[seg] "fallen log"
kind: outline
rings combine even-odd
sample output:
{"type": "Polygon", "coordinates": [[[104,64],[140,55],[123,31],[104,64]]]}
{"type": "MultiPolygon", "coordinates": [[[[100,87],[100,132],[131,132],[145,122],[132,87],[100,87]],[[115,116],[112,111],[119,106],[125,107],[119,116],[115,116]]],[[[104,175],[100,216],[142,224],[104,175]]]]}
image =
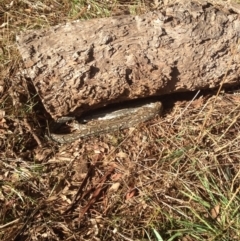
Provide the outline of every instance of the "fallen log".
{"type": "Polygon", "coordinates": [[[28,75],[32,80],[37,91],[47,111],[56,119],[62,116],[79,116],[85,111],[103,106],[128,100],[179,92],[218,87],[223,82],[228,85],[239,83],[240,63],[239,46],[238,41],[240,34],[240,23],[238,7],[224,7],[220,5],[215,5],[202,1],[183,1],[169,6],[165,6],[159,11],[151,12],[138,16],[121,16],[83,21],[77,21],[63,25],[51,27],[47,29],[27,32],[18,36],[17,41],[28,75]]]}

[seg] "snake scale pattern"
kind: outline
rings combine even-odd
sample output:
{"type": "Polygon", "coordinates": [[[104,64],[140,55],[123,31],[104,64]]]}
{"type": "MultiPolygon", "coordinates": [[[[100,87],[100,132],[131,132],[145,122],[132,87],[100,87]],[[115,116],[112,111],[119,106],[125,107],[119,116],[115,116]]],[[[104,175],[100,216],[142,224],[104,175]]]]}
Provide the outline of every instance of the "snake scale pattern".
{"type": "Polygon", "coordinates": [[[77,131],[70,134],[55,134],[51,133],[50,138],[55,141],[63,144],[72,142],[80,138],[89,137],[87,136],[96,135],[102,133],[110,132],[127,128],[133,127],[140,123],[147,121],[153,118],[157,115],[160,115],[162,110],[162,102],[153,102],[153,103],[141,105],[141,106],[131,108],[127,108],[107,113],[102,117],[95,119],[84,124],[74,124],[74,127],[77,131]]]}

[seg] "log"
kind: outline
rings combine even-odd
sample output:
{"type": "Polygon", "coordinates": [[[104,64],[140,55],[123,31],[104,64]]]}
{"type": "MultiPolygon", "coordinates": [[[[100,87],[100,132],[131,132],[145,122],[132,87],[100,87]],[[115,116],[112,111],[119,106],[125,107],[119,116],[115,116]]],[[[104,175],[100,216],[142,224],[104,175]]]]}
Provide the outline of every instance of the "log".
{"type": "Polygon", "coordinates": [[[17,40],[18,46],[25,65],[27,74],[31,79],[46,109],[54,119],[64,116],[79,116],[85,111],[108,105],[108,104],[152,96],[217,87],[224,81],[226,85],[239,84],[240,63],[239,46],[238,41],[240,34],[239,8],[224,7],[201,1],[183,1],[171,5],[162,7],[159,11],[151,12],[138,16],[121,16],[83,21],[77,21],[41,30],[36,30],[19,34],[17,40]]]}

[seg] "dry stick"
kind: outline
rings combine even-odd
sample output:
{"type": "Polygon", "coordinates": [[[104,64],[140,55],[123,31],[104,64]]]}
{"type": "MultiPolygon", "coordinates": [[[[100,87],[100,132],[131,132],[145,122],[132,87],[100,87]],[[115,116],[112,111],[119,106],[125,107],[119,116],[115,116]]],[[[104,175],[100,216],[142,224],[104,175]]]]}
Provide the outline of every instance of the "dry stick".
{"type": "MultiPolygon", "coordinates": [[[[197,138],[196,143],[199,143],[201,138],[202,138],[203,132],[203,130],[206,125],[206,123],[213,110],[213,105],[215,104],[216,100],[217,99],[215,98],[213,103],[210,107],[210,110],[208,111],[203,123],[202,127],[197,138]]],[[[220,86],[216,95],[216,97],[219,95],[221,88],[222,90],[223,83],[226,77],[226,75],[225,73],[224,79],[220,84],[220,86]]]]}
{"type": "Polygon", "coordinates": [[[231,146],[236,140],[240,139],[240,135],[236,135],[238,136],[223,146],[220,147],[215,149],[214,150],[215,153],[220,151],[228,147],[229,146],[231,146]]]}
{"type": "Polygon", "coordinates": [[[38,213],[41,208],[45,206],[45,200],[43,200],[35,209],[26,220],[22,227],[19,230],[15,236],[13,240],[13,241],[17,241],[19,240],[21,235],[26,229],[29,222],[33,220],[34,216],[38,213]]]}
{"type": "Polygon", "coordinates": [[[227,212],[227,210],[230,205],[233,201],[236,196],[237,196],[238,192],[240,192],[240,186],[239,186],[233,195],[224,209],[224,212],[227,212]]]}
{"type": "MultiPolygon", "coordinates": [[[[66,213],[70,211],[77,203],[82,196],[82,190],[86,183],[87,183],[87,179],[88,180],[93,169],[91,169],[95,167],[93,165],[89,170],[87,174],[79,188],[70,206],[66,209],[64,213],[66,213]]],[[[119,147],[123,144],[132,133],[134,131],[131,131],[118,146],[107,155],[108,156],[104,158],[103,162],[106,166],[107,165],[106,163],[106,159],[110,157],[119,147]]]]}
{"type": "MultiPolygon", "coordinates": [[[[218,140],[216,141],[217,140],[212,139],[212,141],[215,143],[213,144],[217,144],[217,141],[220,142],[220,141],[225,135],[228,131],[233,125],[234,124],[235,124],[237,120],[240,115],[240,114],[236,116],[228,127],[224,132],[219,138],[218,140]]],[[[222,147],[218,147],[213,150],[216,152],[217,152],[222,149],[223,149],[229,145],[230,144],[227,144],[222,147]]],[[[239,106],[237,106],[228,114],[230,115],[236,111],[239,106]]],[[[225,117],[221,120],[223,121],[227,118],[225,117]]],[[[205,106],[209,103],[207,103],[205,104],[203,110],[205,107],[205,106]]],[[[230,142],[233,143],[233,142],[235,139],[230,142]]],[[[207,132],[208,135],[208,133],[206,130],[205,133],[207,132]]],[[[237,138],[238,140],[238,137],[237,138]]]]}
{"type": "Polygon", "coordinates": [[[100,195],[102,190],[108,185],[104,183],[106,182],[106,181],[113,172],[115,168],[113,167],[107,171],[107,172],[100,180],[96,188],[95,189],[94,193],[93,193],[91,198],[87,205],[79,212],[79,225],[81,220],[84,215],[92,205],[96,202],[100,195]]]}
{"type": "MultiPolygon", "coordinates": [[[[224,77],[223,76],[223,81],[221,81],[218,91],[215,97],[214,101],[210,108],[210,109],[207,114],[205,118],[201,129],[198,137],[197,138],[196,142],[199,143],[199,142],[202,137],[203,130],[206,125],[206,123],[209,118],[209,117],[213,110],[213,106],[215,103],[217,98],[216,97],[218,97],[225,81],[226,80],[227,72],[226,70],[224,77]]],[[[234,49],[232,49],[232,57],[234,57],[236,53],[236,48],[234,49]]],[[[230,63],[232,60],[233,59],[229,60],[228,68],[230,65],[230,63]]],[[[239,39],[237,44],[239,44],[240,40],[239,39]]]]}
{"type": "Polygon", "coordinates": [[[79,19],[81,16],[82,18],[82,16],[86,11],[87,13],[88,7],[86,7],[84,8],[74,17],[71,19],[75,20],[79,19]]]}
{"type": "MultiPolygon", "coordinates": [[[[236,123],[240,115],[239,113],[237,116],[236,115],[232,122],[220,137],[218,141],[220,141],[223,137],[233,125],[234,124],[236,123]]],[[[238,106],[230,112],[230,114],[235,111],[238,107],[238,106]]]]}
{"type": "Polygon", "coordinates": [[[39,146],[42,147],[42,143],[38,137],[32,129],[26,118],[24,118],[23,124],[24,124],[32,135],[33,137],[36,141],[39,146]]]}
{"type": "Polygon", "coordinates": [[[20,219],[19,217],[18,219],[16,219],[12,221],[0,226],[0,230],[8,227],[11,226],[16,223],[19,223],[20,219]]]}
{"type": "Polygon", "coordinates": [[[180,114],[173,122],[171,125],[172,126],[175,124],[178,119],[182,117],[184,113],[187,109],[192,103],[196,98],[200,92],[200,90],[198,90],[198,91],[193,98],[189,103],[180,114]]]}
{"type": "Polygon", "coordinates": [[[117,231],[116,229],[112,231],[113,232],[113,234],[118,234],[120,237],[128,241],[135,241],[133,239],[129,238],[126,236],[117,231]],[[116,230],[116,231],[115,231],[116,230]]]}
{"type": "Polygon", "coordinates": [[[84,186],[86,186],[87,182],[90,177],[92,172],[93,172],[94,166],[91,166],[89,169],[87,174],[83,181],[79,187],[79,188],[76,194],[73,199],[71,204],[70,205],[64,212],[65,213],[66,213],[72,210],[75,205],[76,205],[78,201],[82,196],[83,191],[82,191],[84,186]]]}

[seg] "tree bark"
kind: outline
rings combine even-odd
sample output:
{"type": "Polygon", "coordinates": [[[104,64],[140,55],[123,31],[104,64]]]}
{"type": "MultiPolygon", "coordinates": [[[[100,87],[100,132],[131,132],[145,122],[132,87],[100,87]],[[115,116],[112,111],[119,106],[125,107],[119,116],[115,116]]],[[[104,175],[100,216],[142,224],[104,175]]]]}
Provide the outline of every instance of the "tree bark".
{"type": "Polygon", "coordinates": [[[74,115],[79,115],[86,110],[93,109],[110,104],[133,99],[179,92],[218,87],[223,82],[228,85],[239,83],[240,61],[238,38],[240,34],[239,8],[224,7],[210,4],[203,1],[182,1],[172,5],[163,7],[160,11],[152,12],[139,16],[122,16],[84,21],[77,21],[46,29],[22,33],[17,39],[19,49],[26,67],[27,74],[32,80],[48,112],[56,119],[61,116],[74,115]]]}

